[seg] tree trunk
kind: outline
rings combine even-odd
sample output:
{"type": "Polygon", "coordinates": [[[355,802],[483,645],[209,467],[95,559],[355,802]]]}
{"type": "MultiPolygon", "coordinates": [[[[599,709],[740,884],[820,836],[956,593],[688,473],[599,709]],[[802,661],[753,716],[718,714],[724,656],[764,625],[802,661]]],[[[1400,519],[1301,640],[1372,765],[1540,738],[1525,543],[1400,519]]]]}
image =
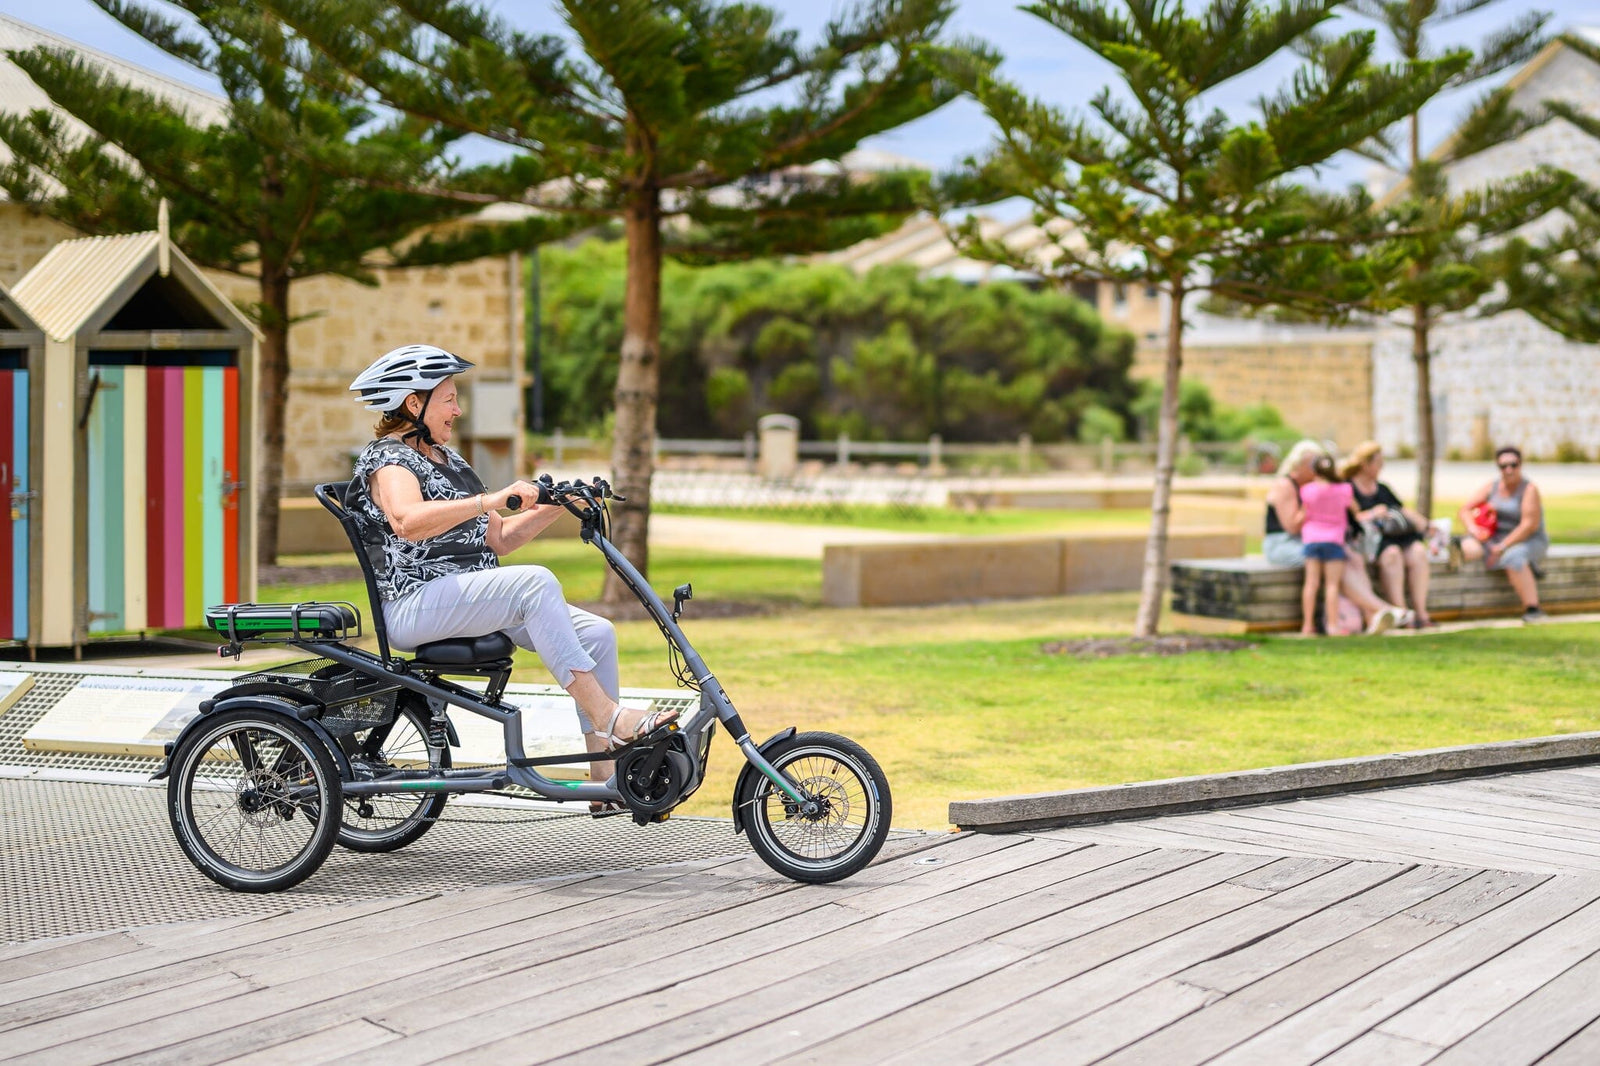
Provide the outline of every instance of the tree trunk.
{"type": "Polygon", "coordinates": [[[1152,499],[1152,515],[1144,562],[1139,606],[1135,624],[1135,636],[1152,637],[1158,632],[1163,596],[1167,581],[1167,553],[1168,529],[1171,507],[1171,487],[1174,474],[1179,431],[1178,418],[1181,371],[1184,285],[1176,279],[1171,287],[1167,347],[1158,428],[1157,460],[1152,499]]]}
{"type": "MultiPolygon", "coordinates": [[[[623,333],[615,394],[615,421],[611,472],[615,489],[628,499],[613,510],[613,541],[641,572],[648,574],[648,526],[656,428],[659,377],[661,249],[659,192],[652,187],[640,191],[629,205],[625,215],[626,275],[623,333]]],[[[608,606],[630,602],[633,596],[609,569],[602,598],[608,606]]]]}
{"type": "Polygon", "coordinates": [[[286,414],[289,397],[289,279],[279,266],[263,262],[260,282],[262,342],[260,347],[258,429],[262,448],[260,458],[261,483],[258,487],[257,514],[257,560],[260,565],[271,566],[277,562],[280,501],[283,486],[286,414]]]}
{"type": "Polygon", "coordinates": [[[1429,348],[1429,324],[1427,305],[1417,305],[1412,308],[1413,358],[1416,372],[1417,470],[1416,509],[1425,516],[1432,518],[1433,490],[1436,446],[1431,384],[1431,358],[1429,348]]]}
{"type": "MultiPolygon", "coordinates": [[[[1412,352],[1416,375],[1417,453],[1416,509],[1425,516],[1432,518],[1432,501],[1436,447],[1431,386],[1431,371],[1429,345],[1429,306],[1419,303],[1412,306],[1412,352]]],[[[1413,183],[1422,158],[1420,146],[1420,113],[1414,113],[1409,117],[1408,144],[1410,173],[1413,183]]],[[[1414,262],[1408,272],[1414,280],[1423,273],[1422,264],[1414,262]]]]}

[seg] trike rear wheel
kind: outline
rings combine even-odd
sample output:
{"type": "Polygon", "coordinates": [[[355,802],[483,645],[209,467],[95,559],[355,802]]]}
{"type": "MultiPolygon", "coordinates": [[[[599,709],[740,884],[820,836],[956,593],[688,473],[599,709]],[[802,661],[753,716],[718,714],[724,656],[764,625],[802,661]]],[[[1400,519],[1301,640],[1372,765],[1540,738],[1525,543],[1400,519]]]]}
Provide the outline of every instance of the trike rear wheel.
{"type": "Polygon", "coordinates": [[[887,778],[873,757],[854,741],[831,733],[811,732],[798,734],[766,750],[765,759],[792,780],[814,801],[812,810],[791,800],[761,773],[750,773],[737,803],[753,849],[770,867],[792,879],[815,884],[841,880],[863,869],[878,854],[890,829],[891,799],[887,778]]]}
{"type": "Polygon", "coordinates": [[[337,833],[341,791],[340,777],[332,755],[312,731],[286,715],[240,709],[211,716],[172,754],[168,792],[169,815],[178,843],[191,862],[207,877],[235,891],[268,892],[290,888],[317,870],[330,852],[337,833]]]}
{"type": "MultiPolygon", "coordinates": [[[[429,831],[444,810],[449,796],[442,792],[413,792],[396,794],[345,796],[337,843],[352,851],[373,853],[394,851],[409,845],[429,831]]],[[[399,708],[391,724],[357,733],[345,743],[345,751],[358,775],[379,776],[389,771],[425,769],[437,771],[451,767],[449,747],[435,747],[428,743],[428,711],[408,703],[399,708]]]]}

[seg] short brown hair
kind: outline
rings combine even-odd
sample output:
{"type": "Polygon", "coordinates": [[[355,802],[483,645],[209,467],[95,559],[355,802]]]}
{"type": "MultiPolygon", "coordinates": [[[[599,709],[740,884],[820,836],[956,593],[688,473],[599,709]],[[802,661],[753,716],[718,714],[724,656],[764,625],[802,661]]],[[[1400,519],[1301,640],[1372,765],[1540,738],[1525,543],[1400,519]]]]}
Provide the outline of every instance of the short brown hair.
{"type": "Polygon", "coordinates": [[[1523,461],[1523,454],[1517,446],[1511,445],[1504,445],[1496,449],[1494,455],[1495,461],[1505,454],[1511,454],[1515,456],[1519,463],[1523,461]]]}
{"type": "MultiPolygon", "coordinates": [[[[405,413],[404,400],[402,405],[394,410],[384,413],[374,427],[375,439],[389,436],[399,430],[412,427],[416,424],[409,415],[405,413]]],[[[426,399],[428,392],[417,392],[409,395],[422,395],[426,399]]]]}

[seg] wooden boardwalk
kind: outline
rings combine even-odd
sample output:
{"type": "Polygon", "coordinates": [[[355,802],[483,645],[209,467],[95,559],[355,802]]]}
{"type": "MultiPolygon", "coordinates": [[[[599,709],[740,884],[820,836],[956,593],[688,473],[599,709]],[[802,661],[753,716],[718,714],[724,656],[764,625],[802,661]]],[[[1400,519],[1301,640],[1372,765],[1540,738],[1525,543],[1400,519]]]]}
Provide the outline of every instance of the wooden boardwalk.
{"type": "Polygon", "coordinates": [[[971,1063],[1596,1063],[1600,1055],[1600,847],[1600,769],[1502,777],[1243,810],[1028,834],[897,839],[877,865],[842,885],[804,889],[776,879],[752,857],[96,934],[0,948],[0,1057],[38,1062],[349,1062],[381,1064],[448,1062],[971,1063]]]}

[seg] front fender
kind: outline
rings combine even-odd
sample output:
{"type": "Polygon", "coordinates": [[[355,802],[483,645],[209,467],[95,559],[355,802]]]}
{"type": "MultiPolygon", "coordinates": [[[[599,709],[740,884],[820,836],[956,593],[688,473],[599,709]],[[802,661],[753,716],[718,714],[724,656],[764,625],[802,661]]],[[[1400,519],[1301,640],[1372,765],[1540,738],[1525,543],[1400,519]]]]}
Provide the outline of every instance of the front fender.
{"type": "MultiPolygon", "coordinates": [[[[744,831],[744,811],[740,803],[740,797],[745,791],[748,779],[753,775],[759,773],[747,759],[736,781],[732,802],[732,813],[736,834],[744,831]]],[[[797,731],[797,727],[791,726],[777,733],[758,746],[758,751],[765,757],[771,748],[793,737],[797,731]]]]}
{"type": "Polygon", "coordinates": [[[316,717],[321,710],[320,706],[298,704],[279,696],[258,694],[229,697],[226,691],[217,698],[201,701],[199,713],[187,723],[175,738],[165,743],[163,763],[150,780],[163,780],[169,776],[172,756],[210,716],[220,712],[235,710],[252,710],[281,715],[293,719],[311,730],[329,751],[338,766],[341,780],[353,780],[353,773],[347,757],[337,742],[316,717]]]}

